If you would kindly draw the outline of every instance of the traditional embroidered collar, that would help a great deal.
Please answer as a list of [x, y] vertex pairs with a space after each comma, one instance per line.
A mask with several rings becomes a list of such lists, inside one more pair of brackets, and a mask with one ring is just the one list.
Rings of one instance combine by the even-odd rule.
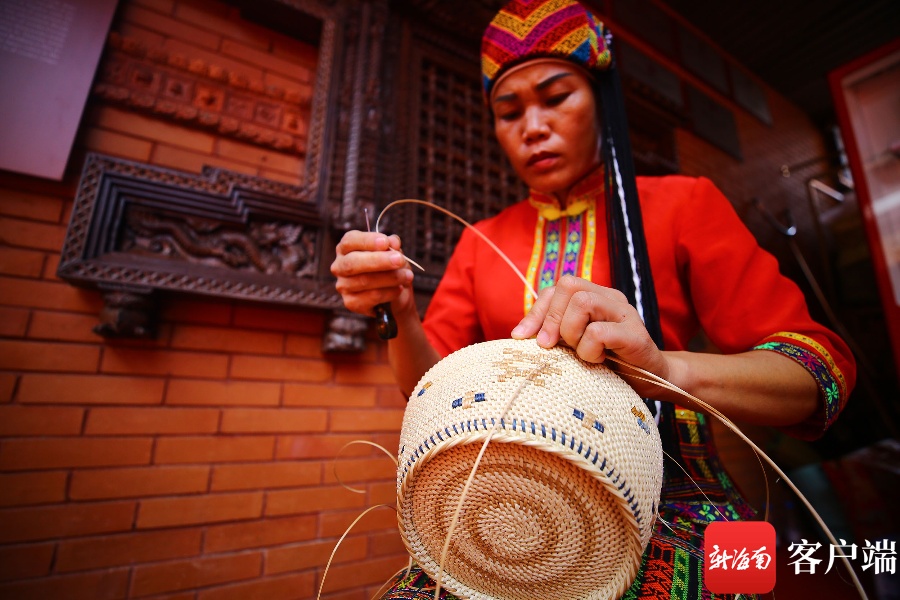
[[563, 217], [577, 216], [596, 203], [597, 199], [602, 196], [604, 188], [604, 168], [600, 166], [586, 176], [573, 187], [569, 194], [566, 208], [562, 210], [556, 197], [533, 189], [529, 190], [529, 203], [536, 208], [541, 216], [550, 221], [554, 221]]

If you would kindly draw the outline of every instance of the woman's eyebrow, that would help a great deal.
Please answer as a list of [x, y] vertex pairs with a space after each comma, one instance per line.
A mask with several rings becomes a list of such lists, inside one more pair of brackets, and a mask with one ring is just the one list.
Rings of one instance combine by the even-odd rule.
[[562, 73], [555, 74], [540, 82], [536, 86], [536, 90], [542, 90], [549, 86], [556, 81], [562, 78], [572, 75], [572, 73], [568, 72], [560, 72]]
[[[535, 88], [540, 91], [548, 87], [560, 79], [572, 75], [572, 73], [566, 72], [562, 72], [551, 76], [537, 84]], [[510, 101], [514, 101], [518, 96], [515, 92], [510, 93], [498, 96], [493, 99], [492, 103], [498, 103]]]

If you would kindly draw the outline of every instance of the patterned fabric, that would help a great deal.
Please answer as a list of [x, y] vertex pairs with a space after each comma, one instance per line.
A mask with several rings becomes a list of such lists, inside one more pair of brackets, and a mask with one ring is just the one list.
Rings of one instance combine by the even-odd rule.
[[823, 400], [818, 420], [824, 420], [823, 426], [827, 428], [837, 417], [848, 392], [844, 375], [837, 365], [829, 352], [820, 344], [811, 338], [800, 334], [789, 332], [780, 332], [767, 337], [753, 348], [757, 350], [770, 350], [787, 356], [805, 368], [814, 378], [821, 392]]
[[[556, 197], [531, 190], [528, 202], [538, 210], [539, 216], [534, 232], [533, 250], [526, 277], [531, 287], [539, 291], [555, 284], [562, 275], [571, 275], [590, 280], [596, 243], [596, 208], [599, 200], [602, 204], [603, 167], [581, 181], [572, 191], [566, 209], [561, 211]], [[524, 315], [530, 310], [534, 300], [529, 291], [524, 290]]]
[[481, 52], [483, 86], [486, 99], [502, 72], [527, 58], [540, 57], [555, 57], [570, 60], [590, 70], [605, 70], [611, 64], [611, 56], [604, 37], [604, 26], [595, 16], [574, 0], [513, 0], [497, 13], [483, 36]]

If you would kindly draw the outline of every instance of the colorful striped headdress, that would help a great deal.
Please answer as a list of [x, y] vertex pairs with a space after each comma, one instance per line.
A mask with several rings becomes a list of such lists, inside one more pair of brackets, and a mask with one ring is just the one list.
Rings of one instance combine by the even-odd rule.
[[488, 26], [482, 38], [481, 58], [483, 87], [486, 99], [498, 79], [507, 69], [528, 59], [538, 57], [552, 57], [570, 60], [590, 71], [602, 71], [608, 68], [612, 61], [603, 23], [583, 6], [574, 0], [514, 0], [500, 10]]

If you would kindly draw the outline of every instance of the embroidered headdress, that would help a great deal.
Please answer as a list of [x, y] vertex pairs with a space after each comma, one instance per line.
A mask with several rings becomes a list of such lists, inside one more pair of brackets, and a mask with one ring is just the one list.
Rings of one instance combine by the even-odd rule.
[[611, 65], [612, 59], [605, 37], [604, 24], [577, 2], [569, 0], [521, 0], [509, 3], [497, 13], [483, 35], [481, 51], [482, 80], [485, 96], [489, 97], [493, 87], [499, 79], [509, 68], [535, 57], [552, 57], [570, 60], [590, 71], [604, 71]]
[[576, 0], [512, 0], [496, 14], [483, 35], [481, 49], [482, 81], [486, 102], [498, 82], [517, 67], [533, 59], [550, 58], [567, 60], [585, 69], [592, 77], [601, 120], [610, 262], [613, 284], [623, 292], [637, 309], [656, 344], [662, 349], [662, 336], [637, 194], [621, 86], [615, 62], [611, 33], [593, 13]]

